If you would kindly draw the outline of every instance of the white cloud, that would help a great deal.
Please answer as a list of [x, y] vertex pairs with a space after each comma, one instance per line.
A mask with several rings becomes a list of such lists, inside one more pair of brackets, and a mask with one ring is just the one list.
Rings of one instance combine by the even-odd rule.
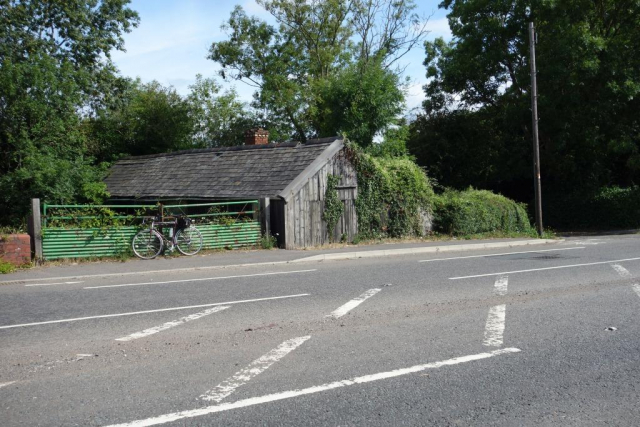
[[449, 40], [453, 37], [449, 26], [448, 19], [445, 17], [434, 19], [430, 19], [427, 25], [427, 29], [430, 31], [429, 38], [433, 38], [442, 37], [446, 40]]

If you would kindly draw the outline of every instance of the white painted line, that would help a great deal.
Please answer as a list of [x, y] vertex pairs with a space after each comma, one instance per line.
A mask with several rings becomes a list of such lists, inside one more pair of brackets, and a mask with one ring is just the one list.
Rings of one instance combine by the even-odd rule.
[[16, 383], [16, 381], [9, 381], [11, 382], [1, 383], [0, 384], [0, 388], [11, 385], [12, 384]]
[[612, 264], [611, 266], [621, 277], [626, 278], [631, 278], [632, 276], [630, 272], [619, 264]]
[[487, 319], [485, 330], [483, 345], [487, 346], [498, 347], [503, 345], [503, 336], [505, 328], [505, 320], [506, 306], [505, 304], [491, 307]]
[[309, 270], [303, 270], [279, 272], [259, 273], [255, 274], [239, 275], [220, 277], [199, 278], [157, 282], [131, 283], [127, 284], [105, 285], [101, 286], [85, 287], [82, 289], [93, 289], [110, 288], [121, 287], [136, 286], [147, 285], [168, 284], [190, 282], [206, 281], [227, 279], [240, 278], [263, 276], [303, 273], [318, 271], [315, 269], [311, 269]]
[[640, 258], [630, 258], [628, 259], [623, 259], [607, 261], [590, 263], [559, 266], [542, 268], [521, 270], [498, 272], [484, 274], [454, 277], [449, 278], [449, 280], [458, 280], [463, 279], [484, 277], [500, 275], [504, 275], [529, 272], [551, 270], [557, 269], [572, 268], [596, 265], [609, 264], [617, 262], [634, 261], [640, 260]]
[[348, 379], [306, 388], [293, 390], [240, 400], [235, 402], [225, 403], [197, 409], [167, 414], [151, 418], [113, 425], [107, 427], [146, 427], [220, 412], [263, 404], [321, 392], [358, 384], [362, 384], [380, 380], [398, 377], [431, 369], [437, 369], [442, 367], [486, 359], [505, 354], [517, 353], [522, 350], [515, 348], [506, 348], [478, 354], [465, 356], [406, 368]]
[[494, 286], [494, 294], [498, 296], [504, 296], [507, 294], [508, 280], [508, 276], [499, 276], [496, 280]]
[[325, 317], [331, 317], [336, 319], [342, 317], [351, 310], [359, 305], [367, 299], [371, 297], [382, 290], [379, 288], [375, 288], [367, 291], [358, 297], [348, 302], [337, 309]]
[[236, 304], [254, 302], [274, 300], [293, 298], [308, 296], [311, 294], [296, 294], [292, 295], [243, 300], [215, 303], [197, 305], [177, 307], [159, 309], [133, 312], [91, 316], [76, 318], [55, 320], [22, 324], [0, 326], [0, 329], [5, 329], [40, 325], [60, 323], [70, 322], [102, 318], [107, 318], [143, 314], [161, 312], [183, 310], [188, 309]]
[[143, 330], [121, 338], [117, 338], [116, 341], [131, 341], [136, 339], [143, 338], [188, 322], [199, 319], [210, 314], [224, 310], [229, 308], [229, 306], [217, 306], [189, 316], [183, 317], [177, 320], [165, 323], [161, 325]]
[[84, 283], [84, 281], [71, 281], [67, 282], [49, 283], [33, 284], [29, 284], [25, 285], [25, 287], [44, 286], [49, 286], [67, 284], [73, 284]]
[[467, 256], [459, 257], [443, 258], [437, 259], [423, 260], [417, 261], [421, 263], [428, 262], [432, 262], [454, 260], [476, 258], [495, 257], [512, 255], [519, 254], [537, 253], [548, 252], [561, 251], [576, 250], [585, 249], [585, 247], [573, 247], [571, 248], [552, 249], [544, 250], [528, 251], [514, 252], [494, 254], [481, 255]]
[[273, 262], [251, 263], [237, 264], [206, 266], [156, 270], [149, 270], [129, 272], [107, 273], [102, 274], [82, 275], [61, 276], [44, 278], [22, 279], [17, 279], [9, 281], [0, 282], [0, 285], [11, 284], [18, 282], [22, 283], [24, 282], [43, 281], [88, 278], [96, 278], [120, 276], [126, 276], [143, 275], [161, 273], [165, 273], [186, 272], [202, 270], [215, 270], [233, 268], [239, 268], [261, 266], [265, 266], [284, 265], [292, 263], [294, 261], [275, 261]]
[[[616, 264], [613, 264], [612, 267], [613, 268], [617, 271], [620, 276], [624, 278], [631, 278], [633, 277], [631, 273], [626, 269], [620, 265]], [[640, 298], [640, 284], [638, 283], [632, 283], [632, 288]]]
[[211, 390], [200, 396], [202, 400], [218, 402], [218, 403], [231, 394], [239, 387], [245, 384], [255, 377], [263, 372], [276, 362], [294, 350], [310, 338], [310, 336], [304, 336], [285, 341], [276, 348], [254, 361], [245, 368], [241, 370]]

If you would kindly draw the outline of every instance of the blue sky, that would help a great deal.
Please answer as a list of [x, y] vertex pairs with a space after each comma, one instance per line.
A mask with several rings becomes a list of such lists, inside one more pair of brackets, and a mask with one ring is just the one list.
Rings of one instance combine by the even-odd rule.
[[[206, 59], [208, 50], [212, 42], [226, 40], [226, 34], [219, 28], [228, 18], [235, 5], [239, 4], [250, 14], [269, 20], [270, 16], [253, 0], [133, 0], [130, 6], [140, 14], [140, 26], [125, 36], [125, 47], [128, 52], [112, 52], [112, 58], [124, 76], [139, 77], [145, 82], [156, 80], [165, 85], [173, 85], [180, 94], [188, 93], [188, 86], [194, 82], [196, 74], [201, 74], [205, 77], [217, 77], [218, 66], [211, 60]], [[425, 75], [423, 47], [419, 46], [403, 58], [403, 65], [407, 66], [405, 74], [412, 80], [407, 100], [408, 108], [418, 107], [424, 97], [422, 87], [426, 81]], [[431, 32], [427, 38], [443, 37], [450, 38], [450, 34], [444, 11], [437, 8], [439, 1], [425, 0], [417, 0], [420, 15], [431, 16], [428, 27]], [[250, 101], [254, 89], [240, 82], [223, 84], [223, 86], [234, 86], [243, 100]], [[218, 76], [218, 82], [223, 83]]]

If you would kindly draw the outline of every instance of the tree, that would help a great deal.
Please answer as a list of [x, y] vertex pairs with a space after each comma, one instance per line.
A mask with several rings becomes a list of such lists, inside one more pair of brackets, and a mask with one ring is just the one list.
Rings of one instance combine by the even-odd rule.
[[190, 87], [191, 91], [188, 97], [195, 128], [193, 137], [195, 145], [202, 147], [235, 146], [244, 144], [244, 132], [255, 126], [258, 119], [245, 103], [239, 100], [237, 93], [234, 89], [229, 89], [220, 95], [221, 87], [214, 79], [204, 79], [201, 75], [197, 75], [195, 83]]
[[[439, 6], [449, 10], [448, 18], [454, 38], [449, 44], [440, 39], [426, 44], [427, 85], [424, 116], [415, 125], [411, 148], [418, 154], [421, 150], [430, 154], [417, 157], [431, 169], [443, 167], [437, 156], [449, 157], [448, 163], [457, 170], [459, 185], [478, 185], [475, 177], [481, 170], [484, 177], [481, 181], [499, 189], [511, 187], [511, 195], [526, 201], [531, 194], [530, 175], [530, 116], [528, 22], [536, 22], [538, 37], [540, 135], [542, 162], [546, 182], [559, 191], [576, 191], [614, 184], [629, 185], [640, 180], [640, 118], [637, 114], [640, 102], [640, 59], [635, 53], [640, 47], [640, 3], [636, 1], [597, 0], [539, 1], [515, 1], [445, 0]], [[480, 125], [475, 127], [453, 125], [462, 117]], [[467, 141], [469, 149], [461, 149], [460, 141]], [[486, 153], [483, 158], [478, 157], [478, 151]], [[475, 158], [479, 167], [471, 168]], [[438, 135], [430, 140], [423, 135]]]
[[41, 197], [51, 202], [94, 201], [105, 195], [104, 186], [95, 185], [104, 169], [95, 167], [87, 154], [87, 136], [79, 116], [91, 114], [97, 108], [112, 102], [109, 88], [119, 83], [109, 56], [111, 49], [123, 49], [122, 35], [138, 23], [137, 13], [126, 7], [128, 0], [72, 0], [64, 2], [0, 0], [0, 207], [3, 223], [18, 222], [28, 213], [29, 197]]
[[[259, 3], [279, 22], [277, 28], [255, 17], [249, 17], [241, 7], [236, 7], [224, 29], [230, 34], [228, 40], [212, 44], [209, 57], [222, 66], [220, 73], [223, 78], [240, 80], [256, 88], [254, 106], [267, 111], [274, 121], [285, 121], [289, 123], [291, 133], [303, 141], [337, 126], [326, 124], [332, 119], [317, 116], [324, 111], [335, 115], [342, 106], [326, 106], [327, 93], [313, 93], [316, 88], [334, 93], [332, 87], [339, 74], [357, 67], [361, 74], [375, 70], [389, 71], [397, 76], [403, 72], [396, 67], [396, 61], [424, 38], [426, 21], [416, 14], [414, 0], [331, 0], [327, 1], [259, 0]], [[380, 132], [390, 123], [379, 123], [380, 115], [373, 115], [365, 126]], [[364, 86], [350, 89], [352, 95], [373, 90]], [[362, 111], [353, 115], [368, 119], [366, 113]], [[374, 104], [375, 98], [369, 105], [361, 104], [365, 108]], [[325, 104], [314, 105], [319, 100]], [[376, 81], [373, 75], [369, 83]]]
[[161, 153], [196, 147], [192, 138], [194, 130], [194, 119], [192, 115], [192, 107], [189, 101], [177, 93], [173, 87], [165, 87], [155, 81], [145, 84], [137, 80], [130, 83], [119, 96], [119, 102], [115, 107], [99, 111], [96, 118], [89, 120], [93, 139], [98, 150], [95, 154], [99, 159], [110, 161], [122, 155], [141, 155]]

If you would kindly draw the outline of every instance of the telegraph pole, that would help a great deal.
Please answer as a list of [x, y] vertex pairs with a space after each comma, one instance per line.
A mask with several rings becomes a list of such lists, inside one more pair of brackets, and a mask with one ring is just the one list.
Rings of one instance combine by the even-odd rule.
[[535, 49], [536, 39], [534, 24], [532, 21], [529, 25], [531, 75], [532, 113], [533, 135], [533, 161], [534, 177], [535, 199], [535, 212], [536, 226], [539, 236], [542, 236], [543, 232], [542, 214], [541, 187], [540, 159], [539, 148], [538, 121], [537, 99], [538, 97], [537, 89]]

